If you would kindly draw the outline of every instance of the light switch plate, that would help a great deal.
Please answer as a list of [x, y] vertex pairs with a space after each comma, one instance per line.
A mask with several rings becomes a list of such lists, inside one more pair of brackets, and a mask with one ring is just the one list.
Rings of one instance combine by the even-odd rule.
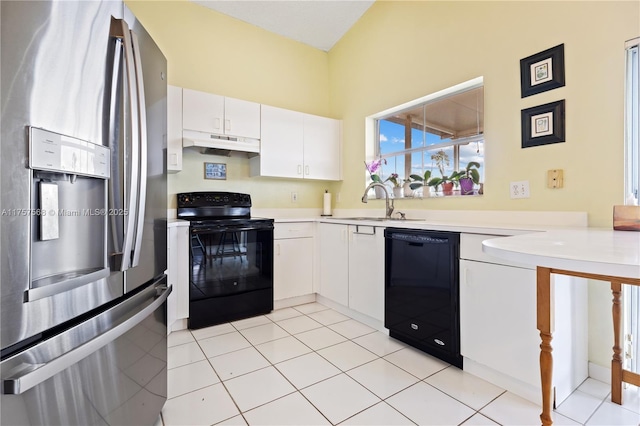
[[556, 189], [563, 188], [563, 169], [554, 169], [552, 170], [548, 170], [547, 175], [547, 187], [551, 189]]

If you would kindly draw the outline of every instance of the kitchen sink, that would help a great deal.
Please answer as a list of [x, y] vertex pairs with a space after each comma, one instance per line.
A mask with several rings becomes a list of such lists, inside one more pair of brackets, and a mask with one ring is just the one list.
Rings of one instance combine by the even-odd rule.
[[411, 219], [405, 218], [405, 219], [397, 217], [390, 218], [376, 217], [347, 217], [343, 218], [335, 218], [337, 219], [357, 221], [387, 221], [385, 220], [402, 222], [405, 221], [424, 221], [424, 219]]

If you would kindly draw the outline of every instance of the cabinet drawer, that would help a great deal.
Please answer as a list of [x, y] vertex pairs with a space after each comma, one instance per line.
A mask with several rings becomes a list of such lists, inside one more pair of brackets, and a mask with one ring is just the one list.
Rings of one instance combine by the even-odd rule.
[[535, 265], [522, 264], [491, 256], [483, 252], [482, 247], [482, 241], [494, 238], [503, 238], [503, 236], [484, 234], [472, 234], [462, 233], [460, 240], [460, 258], [464, 259], [490, 263], [531, 269], [535, 269]]
[[274, 228], [274, 239], [283, 239], [294, 238], [313, 237], [314, 235], [314, 222], [294, 222], [288, 223], [275, 223]]

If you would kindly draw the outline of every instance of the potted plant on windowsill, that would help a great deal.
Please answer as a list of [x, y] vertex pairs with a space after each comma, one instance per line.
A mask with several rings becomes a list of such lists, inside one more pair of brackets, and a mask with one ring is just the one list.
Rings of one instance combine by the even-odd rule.
[[411, 182], [408, 187], [413, 191], [420, 189], [418, 188], [423, 188], [423, 197], [430, 197], [430, 189], [429, 182], [431, 179], [431, 170], [426, 170], [422, 176], [415, 174], [411, 174], [410, 177]]
[[399, 181], [399, 176], [397, 173], [393, 173], [384, 181], [390, 181], [393, 185], [393, 190], [394, 198], [401, 198], [403, 195], [402, 191], [402, 187]]
[[453, 190], [454, 186], [457, 186], [459, 178], [461, 172], [454, 172], [450, 176], [444, 175], [441, 177], [436, 177], [431, 179], [428, 184], [429, 186], [433, 186], [437, 188], [440, 184], [442, 187], [442, 194], [446, 196], [447, 195], [453, 195]]
[[442, 149], [431, 155], [431, 160], [435, 162], [442, 177], [433, 177], [428, 183], [429, 186], [433, 186], [437, 188], [438, 186], [442, 185], [442, 191], [443, 195], [453, 195], [453, 187], [458, 184], [458, 179], [462, 172], [453, 171], [450, 175], [445, 175], [445, 165], [449, 166], [449, 155]]
[[474, 161], [468, 163], [464, 171], [459, 172], [459, 178], [458, 178], [460, 185], [461, 195], [472, 195], [474, 191], [473, 188], [475, 184], [479, 184], [480, 176], [478, 169], [481, 165], [477, 162], [472, 162]]

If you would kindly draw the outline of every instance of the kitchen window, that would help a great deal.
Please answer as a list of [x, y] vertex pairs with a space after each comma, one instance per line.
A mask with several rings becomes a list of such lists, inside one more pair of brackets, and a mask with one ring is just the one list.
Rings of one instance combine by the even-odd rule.
[[626, 204], [638, 204], [640, 181], [640, 141], [640, 73], [640, 37], [626, 43], [626, 64], [625, 101], [625, 140], [626, 144], [625, 191]]
[[[626, 51], [625, 111], [625, 204], [632, 205], [638, 205], [640, 182], [640, 54], [640, 37], [627, 42], [625, 47]], [[625, 285], [623, 289], [624, 313], [625, 369], [640, 373], [640, 287], [636, 286]]]
[[[464, 170], [471, 161], [480, 164], [478, 170], [481, 183], [484, 175], [484, 128], [483, 105], [483, 79], [480, 77], [379, 113], [371, 117], [376, 147], [368, 159], [383, 159], [381, 170], [377, 171], [383, 182], [396, 173], [398, 184], [405, 182], [413, 175], [424, 177], [426, 171], [431, 171], [431, 178], [451, 177], [454, 171]], [[480, 187], [479, 183], [474, 189], [474, 193], [478, 194]], [[440, 194], [441, 186], [431, 189]], [[429, 187], [420, 188], [423, 196]], [[413, 195], [419, 197], [421, 193]]]

